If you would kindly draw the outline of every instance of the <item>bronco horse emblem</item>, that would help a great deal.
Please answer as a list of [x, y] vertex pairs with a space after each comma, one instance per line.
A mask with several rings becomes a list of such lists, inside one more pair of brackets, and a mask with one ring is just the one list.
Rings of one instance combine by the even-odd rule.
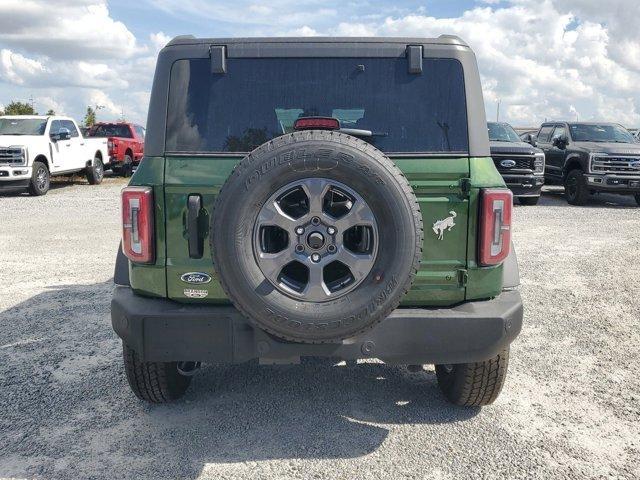
[[457, 215], [455, 211], [449, 211], [450, 216], [445, 218], [441, 220], [436, 221], [433, 225], [433, 232], [437, 235], [439, 240], [443, 240], [443, 237], [445, 230], [450, 231], [456, 225], [454, 221]]

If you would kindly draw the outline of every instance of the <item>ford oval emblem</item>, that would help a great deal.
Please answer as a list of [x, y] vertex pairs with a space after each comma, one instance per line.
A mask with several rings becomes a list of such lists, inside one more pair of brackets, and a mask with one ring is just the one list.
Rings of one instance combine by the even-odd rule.
[[630, 166], [634, 168], [640, 168], [640, 161], [638, 161], [630, 163]]
[[516, 162], [514, 160], [510, 160], [508, 159], [506, 160], [502, 160], [500, 163], [501, 166], [507, 168], [511, 168], [515, 166], [516, 166]]
[[200, 272], [189, 272], [185, 273], [180, 277], [183, 282], [191, 284], [205, 284], [209, 283], [212, 279], [212, 277], [206, 273]]

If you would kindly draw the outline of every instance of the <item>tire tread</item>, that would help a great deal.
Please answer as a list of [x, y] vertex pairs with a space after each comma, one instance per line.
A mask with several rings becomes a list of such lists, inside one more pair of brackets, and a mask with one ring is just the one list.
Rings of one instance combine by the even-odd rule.
[[509, 356], [509, 348], [507, 347], [496, 356], [485, 361], [453, 365], [453, 372], [446, 372], [443, 366], [437, 364], [436, 371], [439, 386], [449, 401], [457, 405], [470, 407], [485, 406], [495, 402], [504, 384], [507, 372]]
[[173, 375], [169, 374], [170, 370], [175, 370], [176, 366], [175, 362], [145, 362], [140, 360], [138, 354], [132, 349], [123, 343], [123, 356], [126, 375], [130, 386], [135, 395], [142, 400], [152, 403], [165, 403], [178, 398], [183, 395], [189, 385], [191, 378], [189, 377], [178, 376], [177, 370]]

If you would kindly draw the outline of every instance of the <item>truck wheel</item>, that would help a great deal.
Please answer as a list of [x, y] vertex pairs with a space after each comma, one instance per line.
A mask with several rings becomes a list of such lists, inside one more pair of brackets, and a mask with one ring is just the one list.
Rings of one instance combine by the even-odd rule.
[[451, 365], [436, 365], [435, 367], [438, 384], [441, 390], [449, 401], [459, 406], [481, 406], [488, 405], [494, 402], [499, 394], [506, 378], [509, 355], [509, 347], [507, 347], [500, 354], [486, 361]]
[[28, 189], [29, 194], [33, 196], [40, 196], [46, 194], [50, 187], [50, 173], [47, 167], [43, 162], [35, 161], [32, 168], [32, 175]]
[[538, 204], [539, 198], [540, 197], [519, 197], [519, 201], [521, 205], [526, 206], [534, 206]]
[[576, 205], [584, 205], [587, 203], [589, 196], [589, 191], [582, 170], [578, 169], [573, 169], [567, 175], [564, 183], [565, 191], [565, 196], [569, 204]]
[[178, 362], [142, 362], [135, 351], [123, 343], [123, 354], [125, 370], [128, 382], [134, 394], [142, 400], [153, 403], [165, 403], [182, 397], [191, 383], [191, 376], [186, 376], [178, 373]]
[[308, 343], [337, 342], [368, 330], [391, 313], [412, 285], [422, 254], [422, 219], [417, 200], [405, 177], [391, 160], [370, 144], [345, 134], [325, 131], [304, 131], [281, 136], [257, 148], [241, 161], [222, 187], [214, 208], [210, 239], [215, 267], [225, 292], [237, 308], [257, 327], [286, 340]]
[[127, 177], [127, 178], [132, 176], [133, 166], [133, 160], [131, 156], [129, 155], [125, 155], [122, 167], [121, 173], [123, 177]]
[[104, 166], [102, 161], [99, 157], [95, 157], [92, 166], [87, 168], [86, 175], [87, 181], [88, 179], [89, 184], [94, 185], [100, 184], [102, 182], [104, 175]]

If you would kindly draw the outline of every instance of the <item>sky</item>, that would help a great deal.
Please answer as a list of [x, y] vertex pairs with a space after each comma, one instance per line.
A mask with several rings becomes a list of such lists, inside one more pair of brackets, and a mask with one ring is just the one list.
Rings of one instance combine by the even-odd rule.
[[435, 36], [455, 33], [470, 44], [478, 58], [488, 119], [495, 119], [500, 102], [500, 120], [519, 126], [536, 126], [546, 119], [617, 121], [630, 127], [640, 127], [640, 0], [407, 0], [387, 1], [353, 0], [272, 0], [265, 2], [254, 0], [215, 1], [203, 0], [0, 0], [0, 108], [12, 101], [32, 102], [41, 114], [49, 109], [82, 120], [87, 106], [99, 106], [98, 119], [113, 120], [122, 117], [144, 125], [157, 53], [175, 35], [190, 34], [200, 37], [251, 36]]

